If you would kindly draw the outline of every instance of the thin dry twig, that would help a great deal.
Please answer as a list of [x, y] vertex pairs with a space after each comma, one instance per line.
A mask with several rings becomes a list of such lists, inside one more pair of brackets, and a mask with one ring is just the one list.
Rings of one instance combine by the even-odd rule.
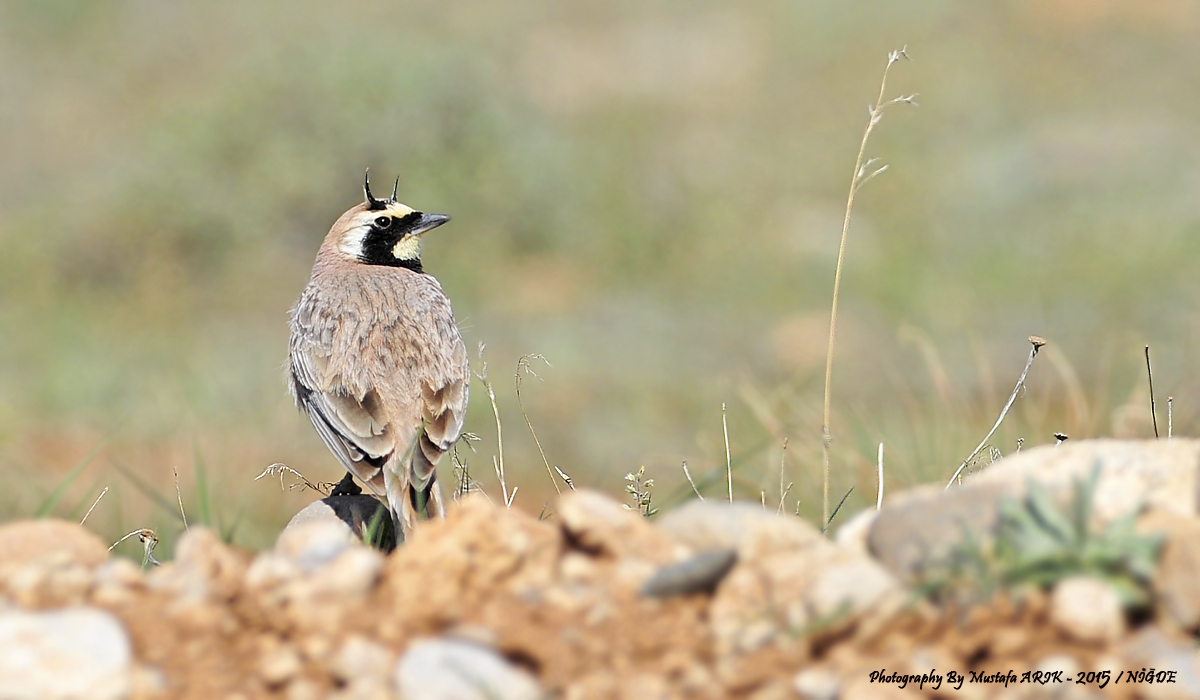
[[175, 489], [177, 493], [177, 500], [183, 524], [186, 530], [190, 530], [182, 500], [181, 491], [179, 482], [178, 467], [173, 467]]
[[1002, 422], [1024, 386], [1027, 375], [1040, 348], [1046, 344], [1045, 340], [1038, 336], [1029, 336], [1031, 348], [1027, 362], [1013, 390], [995, 423], [981, 442], [963, 462], [948, 482], [945, 488], [948, 489], [958, 479], [959, 475], [975, 458], [984, 448]]
[[526, 354], [519, 358], [514, 376], [516, 397], [524, 420], [533, 438], [557, 493], [561, 494], [561, 490], [558, 484], [539, 439], [536, 434], [523, 403], [521, 392], [521, 381], [523, 372], [528, 374], [543, 382], [542, 378], [528, 365], [530, 360], [540, 360], [548, 366], [552, 366], [542, 354]]
[[[254, 478], [256, 481], [268, 476], [279, 476], [281, 490], [311, 489], [326, 496], [332, 491], [332, 487], [336, 485], [332, 482], [312, 482], [300, 472], [283, 463], [275, 463], [266, 467], [259, 475]], [[285, 485], [284, 478], [286, 474], [290, 474], [297, 478], [297, 481], [289, 485]], [[182, 514], [182, 505], [180, 501], [180, 509]]]
[[686, 460], [682, 462], [683, 470], [687, 479], [700, 501], [704, 501], [705, 500], [692, 478], [688, 469], [687, 461]]
[[781, 512], [786, 491], [784, 487], [784, 475], [787, 451], [788, 443], [788, 438], [784, 436], [781, 450], [780, 469], [779, 475], [780, 481], [780, 495], [779, 512]]
[[845, 251], [852, 211], [856, 195], [865, 184], [887, 170], [886, 164], [872, 170], [878, 159], [863, 160], [868, 140], [874, 128], [882, 118], [884, 108], [897, 103], [904, 103], [916, 106], [915, 95], [901, 96], [885, 101], [886, 81], [891, 67], [900, 60], [909, 58], [905, 49], [891, 52], [884, 70], [879, 93], [876, 102], [868, 108], [869, 118], [855, 163], [846, 206], [835, 272], [830, 319], [829, 339], [826, 361], [822, 434], [823, 449], [822, 476], [822, 521], [826, 522], [832, 517], [829, 510], [830, 452], [832, 438], [830, 430], [831, 414], [831, 388], [833, 356], [837, 323], [837, 310]]
[[476, 452], [472, 443], [482, 440], [476, 433], [463, 432], [452, 450], [452, 459], [456, 476], [455, 501], [457, 502], [464, 496], [473, 492], [479, 493], [491, 503], [491, 498], [482, 487], [480, 482], [472, 478], [468, 463], [460, 459], [458, 448], [460, 442], [465, 442], [471, 451]]
[[502, 488], [502, 494], [506, 508], [511, 508], [512, 503], [516, 493], [520, 487], [515, 487], [510, 493], [506, 486], [504, 469], [502, 463], [495, 457], [493, 457], [494, 469]]
[[728, 434], [726, 412], [726, 404], [723, 402], [721, 407], [725, 449], [727, 461], [728, 498], [731, 504], [733, 501], [732, 470], [731, 461], [731, 457]]
[[[502, 426], [498, 410], [494, 389], [487, 376], [487, 363], [484, 361], [479, 372], [474, 373], [485, 387], [494, 414], [497, 430], [498, 456], [493, 457], [494, 468], [500, 482], [504, 502], [506, 507], [510, 507], [516, 492], [516, 488], [510, 493], [507, 489], [505, 477], [503, 453]], [[479, 356], [482, 361], [485, 344], [479, 343]]]
[[104, 496], [108, 491], [110, 487], [105, 487], [100, 493], [97, 498], [92, 505], [85, 514], [81, 520], [79, 524], [82, 526], [86, 521], [92, 512]]
[[456, 484], [454, 497], [456, 502], [463, 496], [473, 491], [483, 492], [479, 483], [471, 478], [468, 463], [462, 460], [459, 455], [459, 445], [465, 443], [472, 453], [476, 452], [473, 443], [481, 441], [481, 437], [475, 433], [467, 432], [462, 432], [452, 448], [452, 461], [456, 476]]
[[1156, 415], [1152, 373], [1151, 369], [1150, 354], [1150, 346], [1145, 344], [1144, 349], [1148, 377], [1150, 404], [1150, 408], [1154, 433], [1157, 440], [1159, 438], [1159, 434]]
[[[779, 505], [777, 509], [777, 514], [781, 514], [783, 512], [783, 508], [785, 501], [786, 496], [790, 491], [793, 485], [793, 482], [789, 482], [783, 491], [781, 496]], [[799, 502], [797, 502], [797, 513], [798, 515]]]

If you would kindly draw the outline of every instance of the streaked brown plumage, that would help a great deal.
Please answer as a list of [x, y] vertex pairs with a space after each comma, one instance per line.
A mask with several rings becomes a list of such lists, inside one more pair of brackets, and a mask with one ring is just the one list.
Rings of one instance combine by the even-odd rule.
[[420, 213], [396, 201], [395, 188], [390, 200], [373, 199], [368, 182], [363, 186], [367, 201], [348, 210], [336, 221], [318, 251], [311, 279], [290, 315], [289, 388], [298, 406], [307, 413], [319, 435], [349, 473], [386, 500], [405, 537], [411, 532], [422, 509], [430, 516], [444, 516], [445, 508], [434, 470], [438, 461], [460, 436], [466, 411], [470, 372], [467, 354], [447, 298], [437, 280], [421, 270], [420, 236], [450, 219], [446, 216]]

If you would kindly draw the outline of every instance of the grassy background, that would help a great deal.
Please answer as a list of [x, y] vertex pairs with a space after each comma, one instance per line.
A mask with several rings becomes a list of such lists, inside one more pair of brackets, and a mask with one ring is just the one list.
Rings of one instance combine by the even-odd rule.
[[[888, 51], [906, 45], [915, 61], [896, 66], [889, 93], [919, 93], [920, 109], [892, 108], [868, 148], [892, 167], [861, 194], [849, 243], [834, 382], [834, 494], [856, 485], [847, 509], [873, 502], [875, 445], [886, 442], [889, 488], [947, 478], [990, 426], [1022, 366], [1032, 332], [1051, 341], [1031, 372], [1028, 390], [993, 442], [1002, 451], [1049, 442], [1059, 429], [1074, 437], [1150, 435], [1141, 347], [1152, 345], [1158, 396], [1175, 395], [1175, 432], [1193, 434], [1197, 423], [1200, 278], [1200, 5], [1182, 0], [1015, 0], [987, 3], [713, 1], [437, 3], [97, 3], [27, 0], [0, 5], [0, 489], [0, 519], [32, 515], [88, 452], [95, 452], [51, 512], [78, 518], [104, 486], [112, 487], [88, 523], [111, 540], [136, 527], [156, 527], [169, 547], [180, 525], [120, 471], [132, 472], [169, 503], [176, 466], [189, 516], [214, 520], [240, 544], [261, 548], [313, 496], [252, 479], [269, 463], [285, 462], [313, 479], [336, 480], [341, 471], [285, 394], [286, 312], [305, 283], [316, 247], [334, 218], [360, 198], [361, 171], [369, 165], [381, 184], [400, 172], [402, 201], [455, 219], [428, 240], [424, 262], [450, 292], [469, 347], [484, 343], [505, 429], [506, 459], [519, 506], [537, 513], [553, 490], [517, 407], [511, 377], [521, 354], [542, 352], [552, 364], [522, 386], [527, 410], [550, 459], [581, 484], [620, 493], [626, 473], [645, 465], [663, 505], [685, 489], [680, 462], [700, 476], [724, 468], [721, 404], [726, 404], [739, 496], [778, 501], [781, 439], [787, 435], [788, 508], [820, 513], [820, 407], [829, 295], [849, 171]], [[467, 428], [483, 437], [470, 469], [495, 498], [493, 416], [476, 383]]]

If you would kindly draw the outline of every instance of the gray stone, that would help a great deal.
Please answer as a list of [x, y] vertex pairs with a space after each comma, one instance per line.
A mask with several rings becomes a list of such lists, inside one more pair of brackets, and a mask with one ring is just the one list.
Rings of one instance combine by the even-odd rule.
[[16, 521], [0, 525], [0, 570], [26, 565], [49, 557], [59, 560], [65, 560], [88, 567], [98, 566], [109, 558], [108, 546], [96, 535], [78, 524], [51, 519]]
[[1163, 699], [1182, 700], [1200, 700], [1200, 651], [1195, 648], [1194, 640], [1189, 638], [1172, 638], [1157, 627], [1147, 626], [1127, 639], [1119, 653], [1123, 661], [1122, 667], [1126, 670], [1155, 669], [1155, 671], [1175, 671], [1175, 682], [1170, 684], [1137, 684], [1139, 696], [1151, 700]]
[[840, 547], [856, 550], [864, 554], [868, 552], [867, 539], [878, 512], [872, 507], [856, 514], [837, 529], [834, 538], [835, 543]]
[[756, 503], [695, 500], [666, 514], [659, 519], [657, 525], [659, 531], [696, 552], [723, 549], [736, 549], [739, 560], [743, 562], [789, 550], [808, 548], [826, 542], [820, 532], [808, 523], [790, 514], [778, 515]]
[[358, 635], [350, 635], [343, 643], [330, 662], [329, 669], [333, 676], [343, 682], [348, 683], [357, 679], [364, 679], [373, 682], [384, 681], [394, 661], [394, 654], [384, 646]]
[[1058, 581], [1051, 596], [1051, 620], [1061, 630], [1076, 640], [1085, 643], [1103, 644], [1115, 641], [1123, 634], [1125, 626], [1124, 616], [1119, 596], [1113, 588], [1096, 577], [1076, 576]]
[[809, 592], [811, 608], [816, 618], [829, 618], [843, 612], [856, 613], [868, 610], [871, 606], [897, 592], [899, 587], [895, 578], [876, 562], [866, 557], [836, 559], [821, 567]]
[[619, 559], [633, 558], [663, 562], [671, 560], [671, 543], [665, 538], [641, 515], [625, 508], [621, 503], [604, 494], [586, 489], [581, 489], [564, 493], [559, 499], [556, 512], [563, 528], [577, 546], [587, 551], [615, 557]]
[[108, 612], [88, 607], [74, 607], [48, 612], [11, 611], [0, 613], [0, 697], [9, 700], [65, 700], [69, 699], [106, 700], [127, 697], [131, 691], [132, 658], [129, 639], [119, 621]]
[[378, 499], [368, 494], [331, 496], [311, 503], [295, 515], [284, 529], [315, 521], [322, 522], [341, 523], [358, 540], [362, 541], [364, 537], [363, 532], [373, 527], [378, 529], [374, 542], [382, 551], [389, 552], [395, 549], [397, 540], [393, 522], [385, 505]]
[[465, 642], [439, 639], [415, 641], [403, 655], [395, 667], [393, 678], [397, 693], [406, 700], [538, 700], [544, 695], [540, 685], [528, 672], [514, 666], [493, 650]]
[[312, 519], [289, 525], [280, 534], [275, 546], [275, 551], [306, 572], [311, 573], [321, 568], [358, 542], [351, 530], [341, 522], [321, 519]]
[[1177, 439], [1156, 441], [1089, 440], [1069, 442], [1027, 450], [1001, 460], [947, 490], [939, 485], [921, 487], [898, 494], [879, 512], [868, 536], [868, 550], [892, 571], [911, 581], [929, 567], [942, 563], [967, 532], [977, 539], [986, 539], [996, 530], [1000, 503], [1005, 497], [1023, 498], [1030, 480], [1039, 482], [1060, 506], [1071, 501], [1074, 483], [1087, 479], [1097, 465], [1101, 471], [1093, 501], [1093, 527], [1101, 527], [1117, 518], [1151, 507], [1186, 517], [1196, 516], [1200, 463], [1200, 439]]
[[888, 622], [909, 598], [894, 576], [867, 556], [820, 539], [809, 547], [782, 550], [775, 554], [739, 562], [717, 589], [708, 613], [718, 658], [752, 652], [771, 643], [787, 644], [815, 629], [832, 632], [855, 627], [863, 634]]
[[1182, 517], [1158, 511], [1145, 515], [1138, 523], [1138, 531], [1166, 536], [1159, 559], [1154, 581], [1154, 589], [1160, 609], [1184, 630], [1193, 631], [1200, 627], [1200, 520]]
[[174, 563], [186, 585], [182, 586], [182, 590], [200, 597], [208, 595], [224, 599], [231, 599], [239, 590], [247, 568], [247, 557], [221, 541], [216, 532], [204, 527], [191, 527], [180, 539], [175, 552]]
[[732, 568], [737, 560], [736, 550], [724, 549], [699, 553], [681, 562], [659, 569], [641, 589], [641, 594], [650, 597], [666, 597], [712, 591]]

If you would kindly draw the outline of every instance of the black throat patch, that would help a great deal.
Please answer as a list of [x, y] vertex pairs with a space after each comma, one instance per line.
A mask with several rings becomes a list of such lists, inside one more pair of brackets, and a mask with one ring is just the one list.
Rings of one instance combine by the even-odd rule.
[[[420, 258], [398, 259], [393, 254], [394, 247], [402, 238], [418, 226], [423, 216], [422, 212], [413, 212], [403, 217], [380, 216], [371, 224], [371, 229], [363, 239], [359, 261], [367, 264], [406, 268], [419, 273], [423, 272]], [[383, 219], [389, 220], [387, 225], [380, 225]]]

